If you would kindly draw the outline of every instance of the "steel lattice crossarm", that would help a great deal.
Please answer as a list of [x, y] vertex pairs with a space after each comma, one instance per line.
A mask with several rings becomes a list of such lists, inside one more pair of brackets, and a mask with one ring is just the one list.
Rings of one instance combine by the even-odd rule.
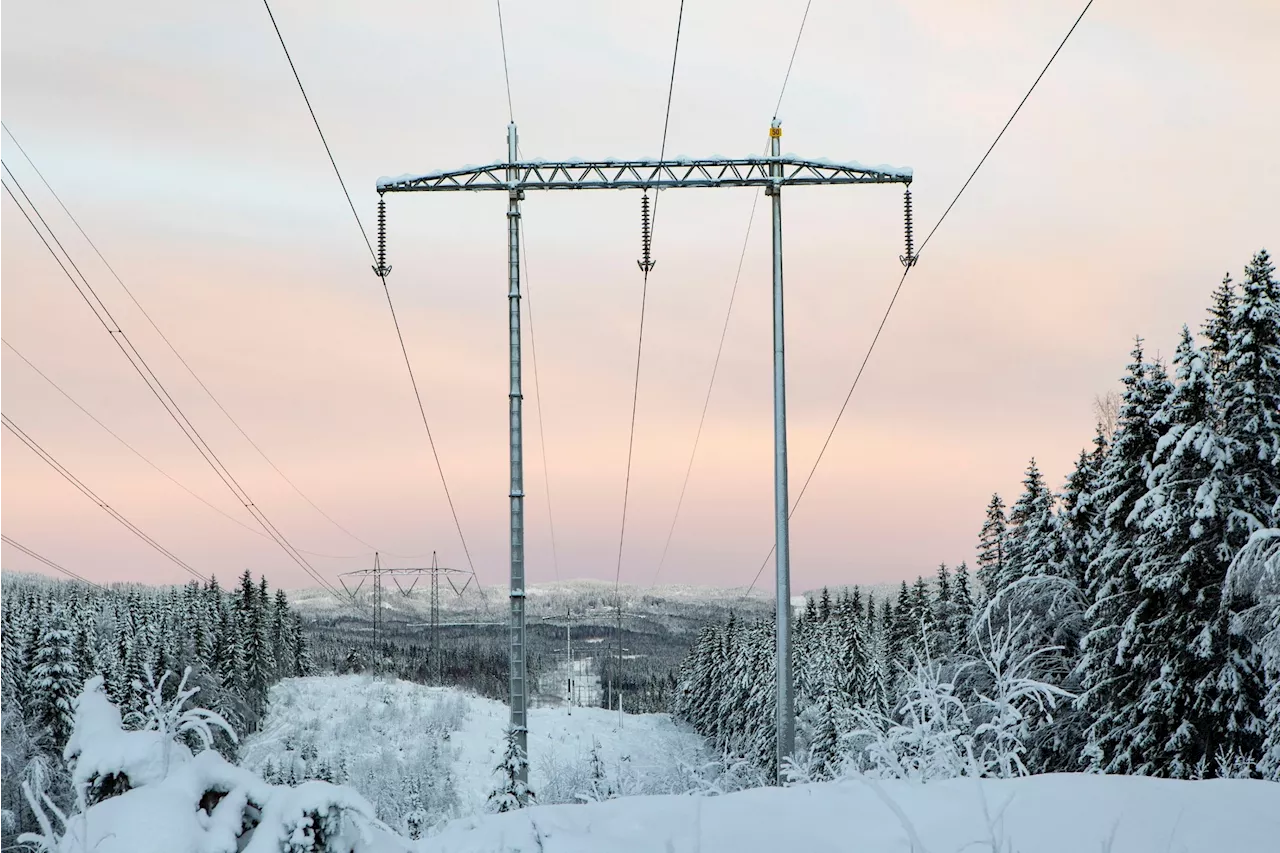
[[911, 184], [911, 169], [803, 159], [790, 156], [756, 156], [737, 159], [722, 158], [658, 160], [534, 161], [501, 162], [448, 171], [380, 178], [377, 183], [378, 192], [621, 189], [660, 189], [690, 187], [752, 187], [894, 183]]

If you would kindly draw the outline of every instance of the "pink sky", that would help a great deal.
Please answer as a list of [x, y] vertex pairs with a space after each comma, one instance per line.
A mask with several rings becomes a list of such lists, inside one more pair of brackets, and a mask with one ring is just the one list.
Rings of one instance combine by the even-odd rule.
[[[792, 526], [794, 588], [896, 579], [969, 558], [989, 493], [1013, 497], [1032, 454], [1056, 485], [1092, 434], [1092, 398], [1116, 385], [1136, 333], [1167, 354], [1183, 321], [1198, 324], [1214, 284], [1280, 235], [1279, 113], [1274, 106], [1280, 7], [1269, 0], [1219, 3], [1098, 2], [912, 273], [874, 358]], [[378, 548], [464, 565], [378, 284], [263, 10], [253, 4], [8, 3], [4, 9], [3, 118], [148, 310], [250, 435], [329, 514]], [[815, 0], [782, 109], [787, 153], [913, 166], [919, 234], [935, 221], [1078, 13], [1080, 0], [847, 4]], [[614, 577], [640, 287], [638, 193], [529, 194], [524, 211], [560, 577]], [[320, 4], [278, 0], [273, 7], [363, 218], [371, 224], [377, 176], [495, 161], [505, 154], [506, 100], [493, 4], [421, 3]], [[485, 583], [503, 583], [507, 571], [505, 217], [499, 194], [390, 196], [391, 285], [474, 564]], [[663, 193], [651, 278], [623, 582], [649, 584], [674, 510], [751, 206], [751, 190]], [[515, 113], [527, 157], [657, 156], [678, 2], [649, 5], [504, 3]], [[793, 496], [808, 471], [901, 271], [901, 192], [893, 186], [789, 191], [784, 197]], [[738, 585], [749, 582], [772, 542], [769, 230], [761, 201], [704, 435], [662, 581]], [[3, 336], [84, 405], [174, 477], [231, 513], [249, 519], [162, 412], [8, 200], [3, 203]], [[226, 578], [248, 567], [289, 588], [307, 580], [275, 547], [210, 511], [137, 460], [6, 351], [3, 360], [3, 411], [109, 503], [199, 570]], [[742, 155], [760, 151], [805, 2], [687, 3], [667, 154]], [[251, 450], [178, 365], [62, 216], [7, 137], [3, 155], [126, 330], [257, 503], [298, 547], [337, 555], [367, 551], [313, 511]], [[6, 535], [94, 580], [182, 581], [183, 574], [117, 525], [6, 433], [3, 440], [3, 525]], [[531, 582], [554, 579], [531, 370], [526, 375], [528, 570]], [[324, 576], [370, 564], [362, 558], [314, 560]], [[37, 569], [29, 558], [5, 548], [5, 569]]]

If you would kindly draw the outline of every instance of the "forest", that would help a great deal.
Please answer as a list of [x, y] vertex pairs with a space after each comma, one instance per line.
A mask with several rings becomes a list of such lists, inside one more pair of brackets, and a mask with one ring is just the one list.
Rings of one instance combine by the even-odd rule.
[[[1280, 779], [1280, 341], [1280, 294], [1270, 256], [1264, 250], [1254, 255], [1238, 284], [1228, 276], [1215, 291], [1199, 335], [1184, 327], [1170, 366], [1148, 356], [1141, 339], [1133, 346], [1114, 423], [1103, 422], [1058, 491], [1032, 459], [1012, 506], [993, 494], [980, 532], [975, 570], [944, 565], [881, 602], [858, 591], [811, 600], [795, 622], [794, 662], [801, 773], [820, 778], [876, 769], [917, 777], [986, 772], [981, 756], [1003, 754], [1000, 739], [1020, 742], [1020, 772], [1090, 771], [1183, 778], [1224, 776]], [[681, 667], [673, 709], [722, 752], [774, 767], [775, 656], [772, 621], [731, 621], [704, 629]]]
[[[73, 703], [90, 677], [102, 675], [107, 696], [130, 719], [139, 717], [152, 690], [165, 673], [191, 671], [185, 686], [199, 689], [199, 704], [220, 714], [238, 734], [254, 730], [262, 716], [270, 686], [285, 677], [304, 675], [311, 670], [310, 652], [300, 616], [292, 610], [283, 589], [272, 593], [264, 576], [257, 583], [246, 569], [236, 590], [223, 590], [214, 577], [209, 583], [163, 588], [119, 584], [108, 587], [6, 573], [0, 619], [3, 662], [0, 689], [3, 693], [3, 780], [0, 787], [4, 818], [4, 847], [19, 833], [36, 829], [20, 788], [24, 780], [48, 791], [63, 806], [71, 800], [70, 781], [62, 755], [75, 717]], [[219, 751], [234, 759], [235, 743], [219, 730], [213, 742]], [[167, 700], [177, 691], [178, 678], [170, 678], [162, 690]]]

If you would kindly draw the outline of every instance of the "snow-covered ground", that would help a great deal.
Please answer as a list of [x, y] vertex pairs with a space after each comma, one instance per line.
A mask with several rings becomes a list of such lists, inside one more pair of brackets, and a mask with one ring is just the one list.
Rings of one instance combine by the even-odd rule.
[[[681, 792], [697, 787], [673, 772], [697, 744], [662, 716], [625, 718], [621, 727], [609, 712], [541, 711], [533, 718], [534, 750], [554, 772], [541, 777], [546, 790], [573, 791], [563, 777], [564, 761], [582, 754], [587, 738], [602, 744], [595, 752], [632, 769], [591, 792], [620, 798], [577, 805], [542, 805], [500, 815], [474, 814], [444, 822], [411, 819], [412, 839], [377, 820], [374, 806], [352, 789], [320, 781], [268, 783], [209, 749], [195, 754], [172, 738], [189, 728], [206, 747], [217, 716], [182, 708], [191, 690], [170, 701], [154, 690], [143, 729], [123, 730], [120, 711], [108, 701], [97, 676], [78, 700], [74, 731], [67, 747], [80, 802], [70, 818], [42, 807], [41, 834], [22, 839], [55, 853], [314, 853], [321, 850], [378, 853], [769, 853], [776, 851], [852, 851], [872, 853], [1272, 853], [1280, 836], [1280, 784], [1252, 780], [1174, 781], [1140, 777], [1053, 775], [1004, 780], [963, 778], [921, 782], [856, 779], [784, 788], [759, 788], [718, 796], [625, 796], [641, 789], [634, 779], [668, 779]], [[273, 727], [249, 743], [250, 759], [318, 761], [327, 753], [384, 780], [384, 788], [406, 787], [421, 796], [424, 778], [441, 784], [470, 809], [490, 786], [485, 768], [496, 763], [496, 745], [503, 728], [502, 706], [450, 691], [357, 677], [296, 680], [276, 690]], [[590, 765], [598, 770], [606, 761], [592, 755]]]
[[853, 781], [750, 790], [718, 797], [661, 796], [624, 799], [578, 806], [543, 806], [506, 814], [455, 821], [421, 847], [434, 853], [602, 853], [775, 853], [779, 851], [882, 853], [1274, 853], [1280, 846], [1280, 785], [1258, 781], [1224, 780], [1189, 782], [1137, 777], [1115, 777], [1062, 774], [1010, 780], [955, 779], [928, 783]]
[[[415, 804], [401, 792], [417, 784], [418, 808], [426, 808], [422, 849], [444, 853], [495, 851], [554, 853], [772, 853], [785, 850], [902, 853], [1271, 853], [1280, 837], [1280, 784], [1232, 780], [1196, 782], [1064, 774], [1012, 780], [854, 781], [751, 790], [719, 796], [627, 796], [601, 803], [541, 806], [507, 815], [484, 815], [485, 800], [493, 787], [508, 715], [504, 704], [454, 690], [362, 676], [289, 679], [273, 688], [266, 726], [243, 745], [243, 766], [259, 772], [270, 763], [279, 769], [307, 745], [321, 761], [345, 768], [346, 782], [367, 798], [395, 830], [406, 831], [406, 817]], [[662, 715], [623, 715], [594, 708], [533, 708], [530, 721], [531, 786], [543, 801], [571, 802], [590, 787], [591, 752], [596, 748], [609, 785], [624, 795], [685, 790], [702, 755], [702, 740]]]
[[[380, 816], [398, 830], [414, 808], [425, 809], [428, 826], [442, 819], [479, 813], [498, 780], [493, 771], [498, 764], [509, 715], [507, 705], [456, 690], [364, 676], [349, 675], [288, 679], [272, 688], [264, 727], [243, 744], [241, 765], [256, 772], [280, 773], [305, 753], [334, 772], [335, 781], [350, 785], [375, 804]], [[661, 714], [625, 715], [589, 707], [532, 708], [529, 726], [530, 785], [543, 801], [569, 801], [586, 789], [593, 747], [614, 785], [625, 792], [646, 793], [675, 790], [679, 770], [702, 762], [703, 739]]]
[[549, 687], [539, 698], [539, 704], [549, 706], [566, 705], [596, 707], [600, 706], [604, 697], [604, 690], [600, 678], [594, 671], [594, 660], [589, 657], [578, 657], [568, 661], [565, 657], [558, 657], [547, 677], [541, 679], [541, 683]]

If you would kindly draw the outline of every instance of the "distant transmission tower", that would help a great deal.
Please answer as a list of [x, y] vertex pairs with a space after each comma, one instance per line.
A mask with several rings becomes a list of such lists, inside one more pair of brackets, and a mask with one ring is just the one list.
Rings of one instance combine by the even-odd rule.
[[[384, 587], [383, 577], [390, 577], [400, 593], [406, 598], [410, 596], [423, 576], [430, 576], [430, 592], [429, 653], [433, 659], [431, 666], [437, 683], [442, 682], [442, 656], [440, 652], [440, 621], [439, 617], [440, 579], [443, 575], [455, 594], [461, 597], [471, 582], [470, 572], [463, 570], [438, 566], [437, 554], [433, 551], [431, 567], [387, 568], [381, 567], [379, 555], [375, 553], [374, 568], [341, 573], [339, 579], [343, 586], [354, 599], [367, 579], [372, 576], [374, 672], [381, 672], [382, 646], [385, 642]], [[453, 576], [459, 574], [469, 576], [460, 588], [454, 583]], [[358, 577], [359, 581], [353, 589], [347, 586], [346, 577]], [[413, 578], [408, 587], [402, 585], [401, 578]]]

